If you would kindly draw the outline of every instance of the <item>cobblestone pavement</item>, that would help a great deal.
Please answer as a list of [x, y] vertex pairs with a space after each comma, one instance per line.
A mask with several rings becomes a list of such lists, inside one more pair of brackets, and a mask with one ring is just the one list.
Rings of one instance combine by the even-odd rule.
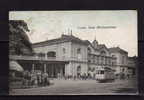
[[62, 80], [51, 80], [51, 81], [53, 84], [49, 86], [45, 87], [39, 87], [27, 89], [13, 89], [10, 93], [10, 95], [99, 95], [104, 94], [102, 95], [117, 94], [127, 94], [132, 95], [137, 93], [137, 89], [136, 80], [116, 80], [115, 82], [107, 83], [99, 83], [94, 80]]

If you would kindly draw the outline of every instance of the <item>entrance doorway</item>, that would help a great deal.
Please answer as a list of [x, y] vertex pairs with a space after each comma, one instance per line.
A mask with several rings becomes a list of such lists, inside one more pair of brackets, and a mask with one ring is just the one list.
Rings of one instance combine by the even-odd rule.
[[50, 78], [53, 78], [64, 77], [65, 73], [65, 65], [63, 64], [47, 64], [47, 72]]
[[78, 66], [77, 69], [77, 78], [80, 78], [81, 74], [81, 66]]

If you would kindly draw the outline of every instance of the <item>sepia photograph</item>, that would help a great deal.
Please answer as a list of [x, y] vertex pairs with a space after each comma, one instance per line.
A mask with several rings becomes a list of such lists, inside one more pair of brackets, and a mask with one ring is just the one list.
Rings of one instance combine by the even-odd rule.
[[138, 95], [138, 53], [137, 10], [72, 10], [70, 11], [9, 11], [9, 95]]

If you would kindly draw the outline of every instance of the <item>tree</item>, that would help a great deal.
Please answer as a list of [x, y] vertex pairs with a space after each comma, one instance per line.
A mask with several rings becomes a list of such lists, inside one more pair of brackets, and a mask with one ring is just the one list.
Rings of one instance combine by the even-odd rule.
[[9, 23], [9, 46], [10, 54], [23, 55], [29, 55], [33, 54], [32, 45], [26, 33], [27, 32], [29, 31], [27, 24], [22, 20], [10, 20]]

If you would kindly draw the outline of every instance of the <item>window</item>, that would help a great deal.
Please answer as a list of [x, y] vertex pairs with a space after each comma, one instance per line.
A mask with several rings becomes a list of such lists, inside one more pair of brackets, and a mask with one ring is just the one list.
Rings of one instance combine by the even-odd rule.
[[77, 73], [80, 73], [81, 71], [81, 66], [78, 66], [77, 69]]
[[99, 55], [97, 58], [97, 64], [99, 64]]
[[102, 56], [101, 58], [101, 63], [102, 65], [104, 60]]
[[91, 61], [92, 60], [88, 60], [89, 64]]
[[66, 49], [64, 47], [63, 49], [63, 54], [67, 53], [66, 52]]
[[114, 62], [112, 62], [112, 67], [114, 64]]
[[105, 51], [101, 51], [101, 56], [106, 56], [106, 52]]
[[81, 48], [78, 48], [77, 51], [77, 55], [78, 59], [82, 59], [81, 50]]
[[111, 62], [110, 57], [108, 60], [108, 63], [110, 66]]
[[122, 64], [124, 64], [125, 57], [123, 55], [122, 58]]
[[107, 62], [107, 59], [109, 58], [105, 57], [105, 64], [109, 64]]
[[104, 71], [100, 71], [100, 74], [104, 74]]
[[95, 56], [93, 54], [93, 63], [95, 63]]
[[122, 68], [122, 72], [126, 71], [124, 70], [126, 69]]
[[113, 59], [115, 56], [116, 55], [112, 55]]
[[95, 56], [95, 63], [97, 63], [97, 56]]
[[88, 71], [92, 70], [91, 69], [91, 67], [88, 67]]
[[81, 48], [78, 48], [77, 50], [77, 54], [81, 54]]
[[41, 57], [45, 57], [45, 54], [41, 52], [37, 54], [39, 55], [37, 56]]
[[56, 53], [57, 52], [51, 51], [47, 53], [47, 57], [56, 57]]
[[88, 53], [91, 53], [91, 49], [88, 47], [87, 51], [88, 49]]

